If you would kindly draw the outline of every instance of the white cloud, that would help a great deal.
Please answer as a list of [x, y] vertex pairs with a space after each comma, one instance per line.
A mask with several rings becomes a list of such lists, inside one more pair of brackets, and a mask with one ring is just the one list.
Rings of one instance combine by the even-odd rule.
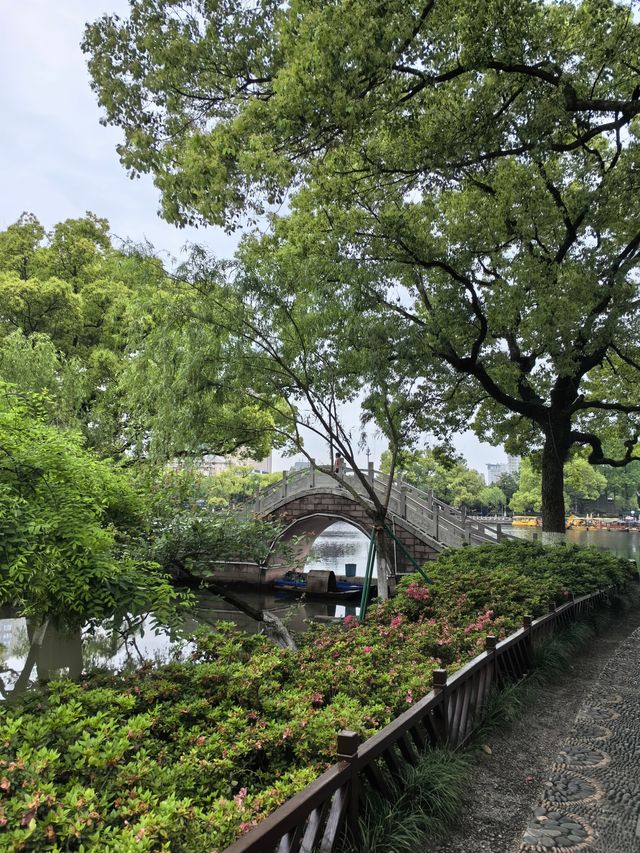
[[80, 47], [85, 24], [107, 12], [127, 13], [127, 0], [26, 0], [0, 9], [0, 78], [4, 81], [0, 91], [0, 228], [6, 227], [26, 209], [36, 214], [47, 228], [68, 217], [82, 216], [87, 209], [108, 218], [114, 233], [137, 241], [147, 238], [155, 245], [176, 256], [186, 241], [207, 243], [219, 256], [231, 256], [237, 241], [218, 229], [177, 229], [158, 218], [159, 196], [149, 177], [131, 182], [120, 165], [115, 149], [120, 132], [99, 125], [100, 111], [90, 86], [85, 60]]

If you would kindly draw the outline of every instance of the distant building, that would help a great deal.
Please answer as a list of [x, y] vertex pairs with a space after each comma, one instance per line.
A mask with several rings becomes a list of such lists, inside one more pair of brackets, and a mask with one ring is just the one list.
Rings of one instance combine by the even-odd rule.
[[[200, 473], [206, 476], [212, 476], [220, 473], [232, 466], [241, 466], [251, 468], [253, 472], [261, 474], [268, 474], [272, 473], [272, 453], [266, 459], [258, 460], [243, 457], [239, 454], [235, 454], [227, 456], [211, 454], [205, 454], [198, 460], [196, 459], [190, 460], [195, 466]], [[185, 463], [181, 460], [173, 460], [169, 466], [178, 469], [184, 467]]]
[[309, 461], [304, 457], [300, 455], [293, 463], [289, 469], [291, 471], [303, 470], [309, 467]]
[[492, 485], [505, 473], [507, 473], [507, 467], [506, 463], [487, 463], [487, 485]]
[[517, 475], [520, 463], [520, 458], [515, 456], [508, 455], [506, 463], [487, 463], [487, 485], [492, 485], [504, 474], [510, 474]]

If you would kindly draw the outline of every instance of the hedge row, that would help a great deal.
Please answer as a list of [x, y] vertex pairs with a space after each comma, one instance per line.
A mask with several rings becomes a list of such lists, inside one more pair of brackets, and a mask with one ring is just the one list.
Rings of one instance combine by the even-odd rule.
[[629, 563], [596, 550], [567, 547], [550, 550], [528, 542], [458, 550], [429, 565], [433, 583], [425, 584], [416, 574], [402, 582], [397, 598], [371, 610], [365, 625], [349, 616], [341, 627], [311, 625], [296, 654], [273, 646], [263, 637], [245, 634], [227, 622], [197, 637], [191, 658], [116, 676], [95, 674], [80, 683], [60, 681], [0, 710], [0, 848], [10, 850], [184, 851], [190, 853], [219, 851], [332, 764], [337, 731], [347, 727], [368, 737], [429, 690], [433, 668], [445, 665], [451, 672], [476, 655], [487, 632], [506, 635], [519, 626], [522, 613], [544, 613], [550, 603], [628, 579]]

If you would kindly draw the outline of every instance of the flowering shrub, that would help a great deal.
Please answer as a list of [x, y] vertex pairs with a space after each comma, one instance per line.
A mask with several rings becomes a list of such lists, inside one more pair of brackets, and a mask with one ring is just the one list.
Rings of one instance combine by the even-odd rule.
[[0, 710], [0, 848], [10, 850], [92, 849], [110, 851], [168, 850], [201, 853], [221, 850], [321, 773], [333, 760], [337, 732], [347, 727], [367, 738], [429, 691], [433, 669], [445, 665], [451, 672], [477, 654], [487, 632], [504, 635], [519, 626], [522, 613], [540, 614], [549, 601], [562, 602], [571, 588], [576, 593], [626, 579], [629, 565], [606, 554], [571, 548], [550, 551], [534, 545], [512, 543], [447, 553], [429, 567], [432, 585], [413, 575], [401, 583], [397, 598], [372, 609], [364, 625], [349, 616], [340, 627], [311, 625], [296, 653], [272, 646], [263, 636], [249, 635], [225, 622], [196, 637], [193, 658], [114, 677], [97, 673], [80, 684], [63, 680]]

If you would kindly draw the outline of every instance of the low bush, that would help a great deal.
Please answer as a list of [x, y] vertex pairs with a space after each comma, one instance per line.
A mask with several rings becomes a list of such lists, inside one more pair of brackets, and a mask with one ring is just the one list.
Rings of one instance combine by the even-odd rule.
[[332, 762], [337, 731], [347, 727], [367, 738], [429, 690], [433, 668], [445, 665], [452, 671], [476, 655], [486, 633], [508, 634], [518, 626], [523, 612], [541, 613], [550, 601], [563, 601], [570, 590], [577, 593], [627, 579], [628, 563], [599, 552], [570, 548], [549, 551], [535, 544], [509, 544], [447, 553], [428, 567], [434, 581], [427, 586], [417, 575], [404, 580], [396, 599], [374, 608], [364, 625], [350, 616], [338, 627], [311, 625], [296, 653], [273, 646], [262, 636], [248, 635], [226, 622], [197, 637], [191, 658], [120, 675], [94, 674], [81, 683], [60, 681], [0, 710], [0, 848], [26, 850], [183, 851], [190, 853], [219, 851], [311, 781]]

